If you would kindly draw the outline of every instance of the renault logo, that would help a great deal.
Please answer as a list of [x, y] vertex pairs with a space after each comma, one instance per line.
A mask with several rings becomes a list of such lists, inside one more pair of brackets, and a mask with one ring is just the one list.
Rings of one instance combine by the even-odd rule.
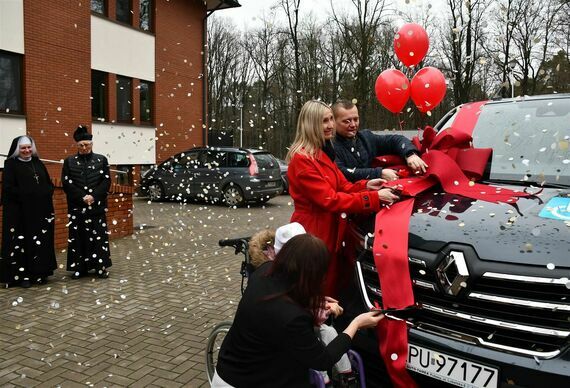
[[463, 252], [452, 251], [446, 255], [436, 270], [438, 279], [446, 294], [457, 296], [461, 291], [461, 289], [466, 287], [469, 276], [468, 270]]

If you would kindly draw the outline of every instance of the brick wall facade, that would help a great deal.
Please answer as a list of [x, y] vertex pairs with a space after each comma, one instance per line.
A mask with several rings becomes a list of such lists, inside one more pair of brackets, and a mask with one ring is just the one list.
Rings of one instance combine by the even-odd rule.
[[[91, 123], [91, 100], [90, 13], [90, 1], [48, 1], [24, 0], [24, 42], [25, 46], [24, 65], [24, 94], [28, 134], [35, 138], [41, 158], [60, 160], [76, 152], [72, 135], [78, 123]], [[61, 166], [57, 164], [45, 164], [53, 178], [60, 176]]]
[[206, 11], [204, 1], [172, 0], [156, 0], [156, 17], [155, 22], [156, 44], [156, 59], [155, 98], [156, 106], [155, 124], [157, 128], [156, 159], [157, 163], [166, 159], [174, 154], [196, 146], [203, 145], [202, 111], [203, 91], [203, 84], [204, 80], [202, 66], [203, 49], [202, 45], [203, 21]]
[[[23, 92], [27, 132], [35, 139], [41, 159], [60, 161], [76, 153], [73, 133], [78, 124], [91, 124], [91, 10], [89, 1], [48, 1], [24, 0], [24, 45]], [[203, 55], [203, 24], [206, 13], [205, 1], [200, 0], [154, 0], [152, 28], [155, 38], [155, 65], [156, 69], [152, 108], [153, 124], [156, 128], [156, 162], [160, 162], [178, 152], [203, 144]], [[108, 223], [112, 238], [131, 234], [133, 229], [132, 208], [133, 193], [140, 180], [140, 167], [135, 165], [131, 180], [135, 187], [114, 186], [109, 198]], [[61, 163], [45, 163], [57, 187], [54, 197], [56, 213], [56, 246], [60, 248], [67, 245], [67, 213], [65, 197], [60, 185]], [[107, 104], [109, 122], [117, 122], [115, 74], [108, 73]], [[133, 79], [132, 111], [136, 113], [139, 105], [138, 79]], [[138, 1], [132, 1], [133, 28], [138, 28]], [[115, 13], [115, 1], [107, 1], [108, 18], [113, 21]], [[140, 115], [134, 114], [133, 125], [140, 125]], [[97, 138], [92, 151], [97, 152]]]

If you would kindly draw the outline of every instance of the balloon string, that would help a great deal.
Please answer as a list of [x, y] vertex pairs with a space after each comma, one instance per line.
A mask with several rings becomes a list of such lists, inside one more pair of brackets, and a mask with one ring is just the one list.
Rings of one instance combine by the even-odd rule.
[[397, 113], [397, 118], [400, 130], [401, 131], [403, 131], [402, 122], [400, 114], [400, 112]]

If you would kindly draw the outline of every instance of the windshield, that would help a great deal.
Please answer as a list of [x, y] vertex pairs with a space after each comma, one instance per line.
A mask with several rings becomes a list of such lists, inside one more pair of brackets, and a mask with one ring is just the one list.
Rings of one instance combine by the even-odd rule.
[[492, 148], [493, 152], [490, 179], [501, 180], [524, 181], [539, 184], [570, 185], [570, 98], [532, 100], [501, 103], [492, 103], [484, 105], [473, 133], [473, 146], [479, 148]]

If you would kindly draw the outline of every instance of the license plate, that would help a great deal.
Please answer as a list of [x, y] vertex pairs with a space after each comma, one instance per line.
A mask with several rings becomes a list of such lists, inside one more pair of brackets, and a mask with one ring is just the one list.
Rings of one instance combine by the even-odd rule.
[[407, 368], [418, 373], [449, 383], [454, 384], [460, 387], [479, 388], [496, 388], [498, 384], [498, 369], [490, 367], [459, 358], [451, 356], [409, 343]]
[[276, 187], [277, 183], [273, 181], [271, 182], [266, 183], [266, 187]]

